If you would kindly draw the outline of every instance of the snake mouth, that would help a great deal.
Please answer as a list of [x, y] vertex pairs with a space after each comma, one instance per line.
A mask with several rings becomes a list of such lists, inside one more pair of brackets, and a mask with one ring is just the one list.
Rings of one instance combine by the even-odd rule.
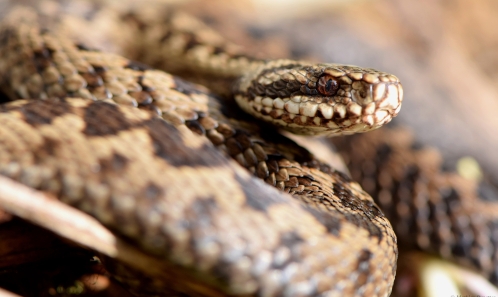
[[240, 86], [246, 88], [235, 92], [235, 98], [241, 108], [254, 116], [279, 126], [294, 133], [306, 135], [325, 135], [330, 136], [350, 134], [369, 131], [378, 128], [387, 123], [399, 113], [403, 96], [402, 86], [397, 77], [390, 74], [367, 68], [345, 65], [329, 64], [307, 65], [288, 64], [284, 66], [263, 69], [249, 81], [241, 82]]

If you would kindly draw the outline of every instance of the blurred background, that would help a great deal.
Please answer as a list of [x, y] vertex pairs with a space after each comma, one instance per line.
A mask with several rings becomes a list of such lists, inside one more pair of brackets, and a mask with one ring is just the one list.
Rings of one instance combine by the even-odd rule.
[[234, 29], [234, 22], [242, 23], [244, 28], [249, 28], [250, 37], [261, 41], [254, 45], [246, 44], [247, 48], [278, 57], [295, 57], [327, 62], [334, 62], [375, 68], [395, 74], [400, 78], [404, 88], [405, 99], [397, 123], [411, 127], [421, 143], [433, 145], [443, 149], [447, 164], [452, 164], [465, 155], [477, 159], [482, 167], [496, 179], [498, 175], [498, 160], [495, 156], [498, 145], [498, 34], [494, 28], [498, 28], [498, 2], [491, 0], [466, 1], [462, 0], [440, 0], [402, 1], [391, 0], [321, 1], [262, 1], [238, 1], [236, 5], [229, 1], [210, 1], [203, 5], [194, 5], [195, 9], [220, 16], [218, 28], [239, 43], [244, 44], [248, 39]]

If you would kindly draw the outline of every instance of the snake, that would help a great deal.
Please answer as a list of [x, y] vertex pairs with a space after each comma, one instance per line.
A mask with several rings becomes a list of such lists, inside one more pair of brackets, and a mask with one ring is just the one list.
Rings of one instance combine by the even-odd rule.
[[[222, 114], [230, 114], [230, 106], [223, 106], [209, 92], [178, 78], [117, 55], [89, 49], [49, 30], [51, 21], [28, 10], [18, 10], [5, 20], [2, 31], [0, 75], [4, 78], [4, 92], [12, 98], [39, 98], [44, 100], [15, 101], [2, 106], [2, 174], [32, 188], [47, 192], [95, 217], [112, 230], [131, 240], [148, 252], [171, 263], [190, 280], [174, 280], [179, 283], [200, 282], [196, 287], [177, 285], [179, 291], [190, 295], [201, 294], [203, 287], [215, 288], [227, 295], [291, 296], [325, 294], [338, 291], [351, 296], [369, 295], [388, 296], [392, 287], [396, 257], [396, 240], [389, 223], [367, 194], [352, 181], [309, 155], [294, 155], [291, 149], [281, 150], [286, 140], [275, 142], [261, 132], [256, 134], [239, 120], [230, 121]], [[229, 62], [245, 59], [249, 64], [243, 75], [228, 73], [236, 78], [233, 93], [242, 110], [292, 131], [310, 134], [346, 134], [375, 128], [390, 120], [399, 110], [401, 85], [395, 76], [370, 69], [332, 64], [313, 64], [288, 60], [266, 61], [232, 57]], [[301, 205], [291, 204], [292, 198], [272, 192], [258, 193], [260, 185], [211, 153], [207, 145], [176, 132], [175, 127], [186, 127], [203, 136], [267, 184], [290, 194], [302, 201]], [[197, 45], [188, 32], [179, 38], [191, 38], [180, 48], [187, 61], [191, 50], [198, 54], [206, 48], [218, 56], [227, 53], [210, 45]], [[162, 40], [171, 40], [171, 53], [175, 53], [178, 37], [173, 33]], [[218, 61], [215, 72], [223, 72], [224, 63]]]
[[[37, 190], [51, 193], [62, 201], [94, 216], [106, 226], [152, 255], [172, 265], [178, 278], [159, 289], [162, 294], [206, 295], [207, 288], [222, 296], [242, 295], [269, 296], [389, 296], [395, 276], [398, 240], [386, 216], [359, 184], [282, 135], [270, 125], [299, 134], [333, 136], [374, 130], [387, 123], [399, 112], [403, 95], [401, 84], [394, 75], [356, 66], [287, 60], [266, 60], [243, 54], [200, 23], [175, 11], [168, 10], [159, 18], [149, 19], [130, 9], [116, 19], [141, 42], [132, 44], [141, 58], [139, 62], [111, 53], [91, 48], [62, 33], [64, 9], [62, 4], [54, 13], [17, 6], [3, 22], [0, 31], [0, 74], [2, 90], [13, 101], [0, 106], [0, 174]], [[496, 276], [493, 265], [485, 262], [485, 252], [494, 241], [484, 236], [473, 242], [468, 240], [469, 229], [475, 232], [493, 220], [476, 217], [470, 226], [461, 220], [454, 222], [461, 228], [452, 236], [436, 228], [437, 235], [426, 235], [434, 216], [441, 220], [441, 202], [432, 198], [433, 207], [421, 213], [430, 219], [415, 244], [448, 257], [469, 259], [492, 279]], [[375, 171], [383, 187], [400, 191], [420, 193], [416, 177], [428, 175], [422, 162], [409, 163], [412, 168], [423, 168], [397, 181], [385, 181], [407, 166], [398, 158], [389, 166], [394, 144], [362, 143], [351, 137], [350, 142], [335, 141], [349, 163], [372, 164], [362, 159], [355, 161], [351, 154], [374, 160], [373, 154], [380, 158]], [[444, 179], [449, 185], [433, 187], [463, 204], [462, 191], [461, 180]], [[381, 189], [383, 199], [373, 194], [391, 217], [402, 213]], [[409, 233], [417, 223], [410, 221], [395, 230], [403, 234]], [[352, 170], [352, 175], [368, 187], [368, 178]], [[103, 8], [96, 4], [87, 18], [94, 16]], [[376, 131], [366, 133], [378, 141], [383, 139]], [[429, 173], [438, 174], [438, 167], [431, 164]], [[410, 142], [399, 150], [413, 151]], [[434, 237], [440, 245], [434, 248]], [[194, 83], [206, 84], [209, 89]]]

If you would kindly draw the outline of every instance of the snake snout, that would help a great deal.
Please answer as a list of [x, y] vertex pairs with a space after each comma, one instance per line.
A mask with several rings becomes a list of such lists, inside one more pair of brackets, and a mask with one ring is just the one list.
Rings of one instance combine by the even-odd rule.
[[388, 122], [397, 115], [401, 107], [403, 96], [403, 90], [400, 81], [390, 82], [384, 82], [380, 81], [375, 83], [370, 83], [363, 81], [356, 81], [352, 83], [352, 89], [350, 92], [351, 101], [357, 104], [361, 107], [361, 114], [363, 122], [371, 126], [380, 126]]

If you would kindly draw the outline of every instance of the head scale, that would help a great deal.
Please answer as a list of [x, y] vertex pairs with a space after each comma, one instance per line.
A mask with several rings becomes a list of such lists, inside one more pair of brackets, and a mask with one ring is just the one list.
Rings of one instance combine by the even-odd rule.
[[267, 63], [251, 71], [241, 78], [234, 93], [237, 102], [245, 111], [259, 118], [275, 124], [295, 133], [309, 135], [326, 135], [331, 136], [358, 133], [375, 129], [389, 122], [400, 110], [403, 94], [402, 86], [397, 77], [390, 74], [371, 69], [347, 65], [333, 64], [315, 64], [285, 60], [275, 60]]

